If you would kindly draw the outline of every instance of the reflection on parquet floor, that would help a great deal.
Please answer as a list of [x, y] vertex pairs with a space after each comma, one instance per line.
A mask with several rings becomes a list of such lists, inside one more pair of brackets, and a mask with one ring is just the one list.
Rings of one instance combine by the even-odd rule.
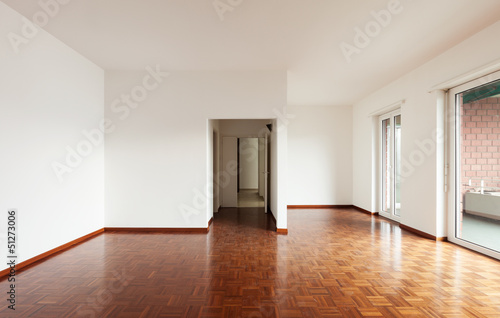
[[239, 193], [237, 195], [237, 206], [241, 208], [250, 207], [264, 207], [264, 199], [263, 197], [259, 195], [258, 190], [240, 189]]
[[[500, 262], [445, 242], [435, 242], [412, 235], [383, 219], [362, 214], [353, 210], [289, 210], [289, 236], [275, 235], [273, 221], [258, 209], [226, 209], [217, 214], [209, 234], [105, 233], [20, 273], [18, 279], [16, 315], [6, 311], [6, 297], [1, 297], [0, 317], [325, 317], [500, 317]], [[6, 296], [7, 283], [4, 279], [0, 284], [0, 292]]]

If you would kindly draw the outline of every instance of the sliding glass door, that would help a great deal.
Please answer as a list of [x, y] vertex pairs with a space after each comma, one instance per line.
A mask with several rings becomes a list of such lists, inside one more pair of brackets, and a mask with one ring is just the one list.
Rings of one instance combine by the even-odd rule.
[[380, 151], [381, 173], [381, 202], [380, 215], [399, 221], [401, 214], [401, 202], [400, 198], [401, 186], [401, 180], [400, 176], [401, 168], [401, 118], [400, 109], [387, 114], [380, 116], [381, 137], [380, 142], [381, 147]]
[[450, 208], [452, 212], [449, 239], [459, 244], [498, 258], [500, 250], [500, 72], [450, 90], [450, 111], [451, 133], [454, 141], [450, 148], [454, 166], [453, 173], [454, 178], [453, 193], [453, 203]]

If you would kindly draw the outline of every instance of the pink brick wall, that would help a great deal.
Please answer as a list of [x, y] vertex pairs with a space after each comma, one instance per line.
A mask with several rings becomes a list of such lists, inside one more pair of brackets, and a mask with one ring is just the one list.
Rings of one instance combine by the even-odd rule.
[[485, 180], [485, 186], [500, 187], [500, 98], [489, 98], [467, 104], [464, 104], [461, 110], [462, 120], [461, 127], [462, 131], [461, 135], [462, 151], [462, 182], [467, 184], [470, 177], [473, 178], [473, 186], [478, 187], [479, 178]]

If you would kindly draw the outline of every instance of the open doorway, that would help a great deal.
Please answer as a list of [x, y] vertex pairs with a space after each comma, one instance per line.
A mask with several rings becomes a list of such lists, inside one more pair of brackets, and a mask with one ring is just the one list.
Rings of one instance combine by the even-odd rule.
[[[207, 202], [207, 224], [216, 219], [217, 212], [223, 212], [227, 214], [234, 214], [236, 218], [247, 216], [246, 211], [253, 211], [260, 215], [266, 220], [274, 223], [277, 231], [281, 233], [287, 233], [286, 202], [285, 196], [286, 146], [287, 129], [285, 125], [280, 125], [277, 119], [209, 119], [207, 127]], [[264, 164], [259, 167], [259, 196], [264, 196], [264, 207], [252, 208], [238, 208], [238, 156], [238, 138], [259, 138], [259, 148], [266, 152], [258, 152]], [[260, 217], [255, 222], [263, 221]]]
[[266, 182], [267, 172], [265, 159], [265, 138], [249, 137], [238, 138], [238, 182], [237, 207], [242, 208], [251, 207], [255, 208], [256, 207], [263, 208], [265, 204], [264, 182]]
[[267, 213], [271, 204], [271, 157], [272, 143], [271, 139], [272, 120], [258, 119], [253, 120], [217, 120], [212, 122], [213, 129], [212, 136], [219, 139], [212, 143], [220, 146], [212, 148], [216, 153], [213, 157], [214, 187], [218, 189], [214, 192], [214, 212], [218, 211], [218, 208], [260, 208]]

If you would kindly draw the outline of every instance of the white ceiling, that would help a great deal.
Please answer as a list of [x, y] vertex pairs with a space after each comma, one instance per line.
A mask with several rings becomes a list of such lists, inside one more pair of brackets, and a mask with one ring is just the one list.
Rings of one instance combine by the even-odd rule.
[[[232, 11], [225, 12], [223, 22], [214, 8], [212, 0], [59, 0], [66, 3], [44, 28], [56, 37], [104, 69], [142, 69], [146, 66], [158, 64], [167, 70], [288, 70], [289, 105], [350, 105], [366, 95], [387, 84], [498, 20], [500, 16], [500, 0], [399, 0], [403, 12], [392, 16], [391, 20], [360, 54], [353, 54], [349, 64], [339, 48], [342, 41], [352, 45], [356, 28], [364, 29], [366, 24], [375, 21], [370, 11], [386, 9], [391, 0], [214, 0], [224, 3], [236, 3]], [[4, 0], [2, 1], [30, 19], [40, 9], [39, 0]]]

